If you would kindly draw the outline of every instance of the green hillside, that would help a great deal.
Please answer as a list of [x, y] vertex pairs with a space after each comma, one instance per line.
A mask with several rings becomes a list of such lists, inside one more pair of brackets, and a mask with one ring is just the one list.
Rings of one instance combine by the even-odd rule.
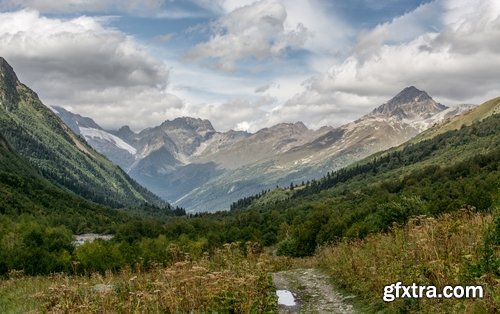
[[70, 269], [72, 246], [72, 233], [95, 232], [113, 232], [116, 226], [132, 219], [128, 216], [119, 212], [88, 201], [73, 193], [56, 186], [45, 179], [25, 160], [14, 152], [0, 133], [0, 277], [13, 269], [22, 270], [28, 274], [48, 273], [56, 271], [66, 271]]
[[55, 226], [63, 225], [77, 233], [92, 231], [110, 232], [115, 224], [128, 220], [126, 216], [116, 211], [88, 201], [68, 191], [54, 185], [40, 175], [39, 172], [13, 151], [0, 133], [0, 214], [17, 220], [21, 217], [31, 217], [40, 222]]
[[166, 205], [159, 198], [135, 182], [123, 171], [90, 147], [84, 140], [73, 133], [52, 111], [42, 104], [36, 93], [20, 82], [10, 65], [0, 56], [0, 131], [18, 153], [24, 157], [50, 181], [90, 200], [115, 207], [136, 206], [145, 203], [160, 205]]
[[[274, 202], [268, 198], [275, 198], [276, 193], [264, 193], [233, 204], [233, 211], [242, 215], [246, 212], [266, 217], [271, 211], [276, 225], [280, 226], [275, 233], [266, 236], [280, 243], [278, 253], [301, 256], [312, 254], [318, 245], [334, 242], [346, 237], [357, 238], [379, 230], [386, 230], [394, 223], [404, 224], [409, 217], [422, 214], [435, 215], [471, 206], [481, 211], [492, 210], [500, 205], [500, 115], [496, 114], [455, 130], [442, 133], [432, 138], [414, 143], [410, 143], [368, 159], [355, 165], [327, 175], [321, 179], [308, 183], [304, 187], [296, 188], [288, 199]], [[267, 230], [269, 218], [263, 218], [264, 224], [258, 228], [263, 231]]]
[[[11, 270], [22, 270], [28, 274], [44, 274], [63, 271], [67, 272], [74, 271], [71, 266], [73, 261], [77, 260], [75, 249], [73, 245], [73, 234], [94, 233], [115, 234], [118, 240], [134, 240], [139, 233], [143, 236], [159, 235], [156, 229], [161, 227], [160, 221], [146, 216], [164, 218], [168, 216], [186, 214], [181, 210], [172, 210], [168, 208], [159, 208], [152, 206], [144, 206], [122, 210], [113, 209], [87, 200], [64, 188], [55, 185], [46, 179], [22, 157], [17, 154], [0, 132], [0, 278]], [[101, 263], [105, 256], [94, 257], [91, 259]], [[135, 251], [136, 262], [140, 260], [142, 253]], [[91, 258], [81, 253], [78, 258]], [[118, 262], [108, 257], [114, 265]], [[111, 255], [106, 250], [103, 255]]]

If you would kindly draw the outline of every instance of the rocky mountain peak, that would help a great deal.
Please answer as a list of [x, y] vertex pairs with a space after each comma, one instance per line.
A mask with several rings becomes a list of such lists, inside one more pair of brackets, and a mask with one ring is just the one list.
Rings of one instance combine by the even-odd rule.
[[400, 105], [412, 102], [419, 102], [432, 100], [432, 98], [424, 91], [420, 90], [413, 86], [410, 86], [405, 88], [390, 100], [389, 99], [388, 104], [399, 105]]
[[131, 136], [135, 135], [135, 132], [131, 130], [131, 128], [127, 125], [125, 125], [121, 127], [116, 131], [113, 133], [116, 135], [123, 138], [128, 138]]
[[162, 123], [161, 126], [162, 128], [171, 129], [183, 129], [195, 131], [209, 131], [216, 132], [209, 120], [197, 118], [187, 117], [180, 117], [173, 120], [168, 120]]
[[293, 124], [296, 129], [302, 130], [306, 131], [309, 130], [305, 124], [301, 121], [299, 121]]
[[3, 57], [0, 57], [0, 77], [2, 77], [2, 79], [9, 78], [9, 80], [14, 82], [18, 82], [18, 78], [13, 69]]
[[19, 100], [19, 96], [16, 89], [17, 84], [19, 84], [19, 81], [13, 69], [7, 62], [4, 58], [0, 57], [0, 105], [7, 109], [13, 107]]
[[131, 126], [125, 125], [121, 127], [116, 131], [121, 132], [133, 132], [130, 127]]
[[381, 115], [385, 117], [395, 117], [401, 119], [426, 119], [448, 108], [447, 107], [436, 102], [424, 91], [420, 90], [413, 86], [409, 86], [404, 89], [386, 103], [374, 109], [370, 115]]
[[136, 143], [137, 145], [137, 139], [138, 141], [137, 135], [128, 125], [124, 125], [117, 130], [109, 130], [108, 132], [118, 137], [123, 140], [127, 143], [130, 144], [135, 147]]

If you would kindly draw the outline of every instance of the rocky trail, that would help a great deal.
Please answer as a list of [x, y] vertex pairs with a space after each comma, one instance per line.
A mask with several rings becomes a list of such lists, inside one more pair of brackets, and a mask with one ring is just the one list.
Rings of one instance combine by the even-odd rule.
[[329, 277], [318, 270], [317, 269], [295, 269], [287, 271], [279, 272], [273, 274], [273, 280], [277, 290], [277, 294], [279, 298], [279, 313], [285, 314], [292, 313], [356, 313], [350, 301], [355, 296], [347, 296], [337, 291], [329, 282]]

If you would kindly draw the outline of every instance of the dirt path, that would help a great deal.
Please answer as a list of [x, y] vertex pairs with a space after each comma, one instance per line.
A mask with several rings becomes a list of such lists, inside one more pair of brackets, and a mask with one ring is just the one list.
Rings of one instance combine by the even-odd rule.
[[277, 290], [281, 290], [280, 293], [286, 297], [281, 300], [285, 300], [290, 291], [294, 297], [295, 305], [279, 305], [279, 313], [356, 313], [349, 301], [354, 296], [346, 296], [336, 291], [329, 282], [329, 277], [323, 274], [319, 271], [315, 269], [294, 269], [273, 274], [273, 280]]

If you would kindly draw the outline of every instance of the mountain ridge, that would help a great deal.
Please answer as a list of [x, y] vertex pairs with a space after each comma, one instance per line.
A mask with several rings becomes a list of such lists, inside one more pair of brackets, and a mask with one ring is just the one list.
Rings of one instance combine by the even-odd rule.
[[16, 89], [16, 85], [19, 81], [12, 67], [7, 62], [3, 57], [0, 57], [0, 103], [6, 110], [13, 109], [8, 107], [13, 105], [19, 101], [19, 96]]
[[[271, 187], [289, 185], [291, 181], [299, 182], [312, 179], [327, 171], [337, 169], [380, 150], [399, 145], [427, 128], [451, 115], [459, 113], [461, 109], [454, 110], [436, 102], [426, 92], [411, 86], [404, 89], [394, 97], [357, 120], [336, 128], [326, 126], [316, 130], [310, 130], [302, 122], [282, 123], [250, 133], [238, 131], [217, 132], [209, 121], [197, 118], [182, 117], [165, 121], [158, 126], [148, 128], [136, 133], [125, 127], [109, 132], [116, 135], [123, 134], [130, 145], [137, 149], [136, 160], [127, 166], [130, 174], [141, 183], [159, 195], [180, 206], [197, 209], [202, 207], [209, 210], [222, 209], [233, 200]], [[179, 185], [171, 185], [187, 173], [192, 177], [197, 175], [202, 179], [191, 185], [186, 179]]]

